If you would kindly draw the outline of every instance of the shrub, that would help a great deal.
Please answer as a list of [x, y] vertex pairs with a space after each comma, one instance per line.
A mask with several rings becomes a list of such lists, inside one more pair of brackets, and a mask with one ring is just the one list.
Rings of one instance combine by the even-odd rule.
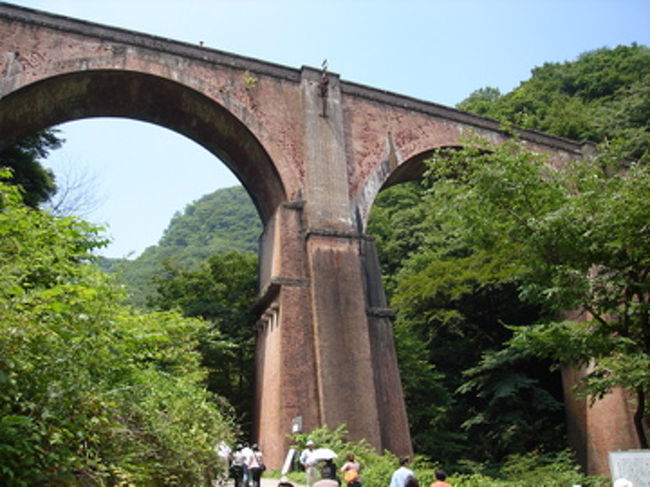
[[205, 485], [215, 476], [215, 444], [232, 436], [230, 423], [203, 388], [204, 374], [196, 348], [204, 321], [183, 318], [175, 313], [138, 314], [121, 304], [125, 298], [120, 287], [93, 265], [92, 250], [101, 244], [94, 227], [71, 218], [58, 218], [24, 206], [17, 188], [0, 182], [0, 367], [0, 482], [1, 486], [66, 485], [100, 486], [132, 483], [140, 486]]
[[[581, 474], [569, 450], [544, 454], [537, 452], [510, 456], [500, 468], [496, 468], [493, 476], [486, 473], [486, 465], [467, 463], [468, 470], [475, 469], [470, 473], [454, 474], [450, 472], [448, 480], [454, 487], [564, 487], [575, 484], [585, 487], [596, 487], [607, 482], [604, 477], [589, 477]], [[291, 437], [298, 452], [303, 450], [308, 439], [313, 440], [317, 446], [330, 448], [338, 454], [337, 464], [340, 468], [347, 454], [353, 453], [362, 466], [361, 478], [363, 487], [384, 487], [389, 484], [393, 472], [398, 466], [398, 459], [393, 453], [386, 451], [382, 456], [364, 440], [353, 442], [346, 440], [348, 433], [344, 424], [332, 430], [326, 427], [316, 429], [308, 434], [296, 434]], [[418, 478], [420, 486], [426, 487], [434, 481], [435, 471], [442, 466], [436, 462], [416, 454], [411, 467]], [[295, 473], [290, 475], [294, 482], [303, 483], [305, 478]]]

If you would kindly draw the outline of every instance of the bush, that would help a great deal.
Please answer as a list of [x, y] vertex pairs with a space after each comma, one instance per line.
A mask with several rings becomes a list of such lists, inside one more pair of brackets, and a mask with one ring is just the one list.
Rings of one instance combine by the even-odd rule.
[[[581, 474], [569, 451], [562, 451], [554, 453], [544, 454], [536, 452], [508, 457], [505, 463], [492, 475], [488, 475], [483, 464], [467, 463], [468, 470], [473, 469], [472, 473], [450, 474], [447, 480], [455, 487], [565, 487], [576, 484], [586, 487], [596, 487], [608, 481], [603, 477], [588, 477]], [[350, 442], [346, 440], [347, 432], [344, 424], [333, 430], [325, 427], [314, 430], [308, 434], [296, 434], [292, 436], [293, 442], [298, 451], [302, 451], [308, 439], [314, 441], [318, 447], [332, 448], [338, 455], [337, 464], [339, 468], [344, 463], [346, 454], [353, 453], [362, 466], [361, 477], [363, 487], [384, 487], [389, 484], [393, 472], [398, 466], [398, 457], [387, 451], [380, 455], [365, 441]], [[441, 465], [420, 455], [415, 455], [411, 468], [415, 472], [421, 487], [428, 487], [435, 479], [435, 472]], [[290, 475], [294, 482], [304, 483], [304, 477], [294, 473]]]
[[204, 374], [196, 348], [197, 338], [206, 325], [200, 320], [183, 318], [175, 313], [138, 314], [121, 304], [125, 297], [120, 287], [93, 265], [92, 250], [102, 243], [97, 238], [98, 229], [71, 218], [59, 218], [25, 207], [16, 188], [0, 182], [0, 381], [0, 486], [67, 485], [101, 486], [122, 483], [142, 486], [205, 485], [214, 477], [217, 463], [213, 445], [232, 436], [230, 423], [203, 388]]

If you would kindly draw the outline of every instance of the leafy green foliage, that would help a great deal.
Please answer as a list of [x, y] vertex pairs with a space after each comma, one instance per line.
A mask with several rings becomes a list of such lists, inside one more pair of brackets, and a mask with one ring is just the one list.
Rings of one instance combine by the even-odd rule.
[[[563, 419], [559, 401], [561, 397], [558, 375], [548, 375], [547, 366], [514, 354], [484, 368], [478, 366], [485, 357], [496, 352], [512, 335], [501, 323], [528, 324], [540, 314], [538, 308], [520, 303], [509, 273], [504, 273], [497, 259], [486, 253], [472, 253], [455, 241], [456, 236], [442, 219], [437, 218], [435, 208], [426, 204], [427, 188], [421, 184], [394, 186], [380, 195], [373, 208], [369, 228], [378, 243], [384, 272], [393, 272], [388, 288], [391, 305], [398, 310], [394, 328], [400, 369], [413, 441], [419, 452], [449, 464], [465, 459], [498, 461], [509, 453], [526, 451], [538, 447], [552, 448], [562, 443]], [[391, 240], [409, 236], [409, 224], [414, 230], [413, 244], [400, 246]], [[529, 398], [545, 398], [531, 409]], [[386, 242], [389, 250], [388, 266], [384, 261]]]
[[139, 314], [120, 304], [125, 299], [121, 288], [93, 265], [92, 250], [103, 243], [95, 237], [99, 229], [71, 218], [57, 218], [24, 206], [16, 187], [0, 183], [0, 370], [0, 484], [10, 486], [95, 484], [104, 486], [127, 481], [139, 485], [204, 485], [215, 473], [213, 445], [232, 436], [229, 421], [203, 387], [205, 377], [196, 348], [207, 323], [199, 320], [184, 318], [175, 313]]
[[[585, 322], [543, 320], [535, 327], [514, 327], [516, 334], [511, 343], [519, 349], [565, 363], [592, 366], [592, 371], [583, 381], [584, 389], [595, 397], [601, 397], [615, 386], [628, 387], [643, 395], [650, 385], [649, 368], [635, 369], [648, 364], [650, 327], [648, 323], [649, 296], [650, 250], [650, 168], [645, 164], [617, 165], [621, 152], [603, 147], [599, 157], [568, 162], [560, 171], [550, 167], [543, 156], [528, 151], [515, 140], [495, 147], [473, 139], [466, 149], [438, 154], [430, 162], [430, 177], [435, 181], [426, 202], [438, 211], [439, 219], [447, 224], [458, 245], [477, 253], [486, 252], [499, 262], [501, 270], [515, 277], [521, 297], [556, 313], [566, 310], [577, 310], [585, 313]], [[644, 446], [643, 427], [637, 429], [640, 442]], [[645, 414], [642, 409], [637, 414], [641, 417]]]
[[548, 63], [533, 69], [531, 78], [523, 82], [508, 94], [502, 95], [493, 88], [484, 88], [473, 93], [466, 99], [458, 104], [458, 108], [512, 123], [521, 128], [538, 130], [561, 136], [579, 140], [586, 139], [598, 143], [607, 140], [621, 140], [626, 154], [637, 159], [650, 151], [650, 135], [647, 130], [650, 117], [650, 53], [649, 47], [633, 44], [612, 49], [603, 48], [584, 53], [576, 61], [561, 63]]
[[[449, 472], [448, 480], [454, 487], [529, 487], [533, 486], [562, 487], [578, 483], [584, 487], [597, 487], [607, 481], [602, 477], [588, 477], [581, 474], [569, 452], [564, 449], [555, 453], [542, 454], [536, 451], [509, 456], [500, 469], [492, 473], [486, 472], [483, 465], [474, 463], [466, 469], [473, 472], [468, 474]], [[354, 454], [361, 465], [361, 481], [365, 487], [382, 487], [389, 483], [394, 470], [398, 468], [399, 459], [389, 452], [380, 454], [364, 441], [354, 442], [347, 440], [347, 431], [345, 425], [341, 425], [333, 430], [327, 427], [318, 428], [307, 434], [292, 434], [294, 447], [299, 451], [305, 448], [306, 441], [310, 439], [315, 442], [317, 447], [329, 447], [338, 454], [339, 468], [347, 454]], [[432, 463], [422, 456], [416, 455], [411, 465], [420, 485], [430, 485], [434, 480], [435, 471], [442, 466], [438, 463]], [[297, 483], [304, 483], [304, 474], [298, 472], [290, 473], [290, 478]]]
[[63, 141], [57, 137], [55, 129], [41, 131], [22, 139], [12, 146], [0, 151], [0, 160], [4, 166], [13, 170], [6, 181], [20, 186], [23, 191], [23, 201], [29, 206], [35, 208], [50, 198], [56, 191], [54, 176], [51, 171], [44, 168], [40, 161], [46, 158], [49, 152], [60, 147]]
[[453, 476], [448, 479], [455, 487], [528, 487], [532, 486], [555, 487], [562, 487], [570, 485], [580, 485], [584, 487], [597, 487], [607, 483], [607, 479], [602, 476], [586, 476], [580, 473], [579, 468], [574, 462], [569, 451], [563, 450], [555, 453], [542, 454], [536, 451], [508, 457], [502, 468], [492, 476], [482, 473], [461, 474]]
[[253, 324], [253, 305], [257, 295], [257, 255], [252, 253], [229, 252], [224, 254], [216, 254], [201, 262], [197, 270], [191, 270], [167, 265], [166, 270], [169, 275], [155, 279], [158, 293], [150, 302], [151, 306], [158, 309], [181, 311], [185, 316], [198, 317], [208, 321], [211, 325], [200, 335], [200, 348], [204, 364], [209, 370], [208, 389], [226, 398], [236, 411], [240, 425], [246, 430], [250, 425], [250, 417], [253, 401], [253, 385], [255, 328]]
[[541, 448], [551, 450], [563, 438], [564, 428], [561, 419], [564, 412], [561, 404], [558, 399], [560, 391], [553, 388], [554, 384], [537, 360], [530, 359], [510, 349], [496, 351], [490, 350], [484, 352], [478, 365], [465, 370], [463, 374], [466, 380], [457, 390], [469, 410], [468, 418], [460, 427], [471, 432], [471, 437], [476, 437], [476, 433], [480, 433], [480, 443], [490, 450], [489, 458], [497, 460], [512, 452], [526, 452]]
[[410, 182], [395, 186], [381, 193], [373, 208], [367, 231], [373, 236], [377, 246], [381, 251], [381, 269], [387, 294], [392, 294], [396, 284], [396, 279], [399, 271], [411, 253], [420, 248], [424, 241], [426, 228], [422, 228], [426, 209], [419, 204], [421, 200], [423, 189], [419, 182]]

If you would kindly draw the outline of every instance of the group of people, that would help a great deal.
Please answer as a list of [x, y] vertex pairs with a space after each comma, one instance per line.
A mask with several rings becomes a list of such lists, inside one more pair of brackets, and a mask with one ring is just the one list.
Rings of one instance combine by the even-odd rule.
[[[410, 458], [406, 457], [401, 459], [399, 468], [393, 473], [390, 484], [390, 487], [419, 487], [419, 483], [415, 474], [409, 467], [411, 462]], [[445, 470], [438, 470], [435, 474], [436, 480], [429, 487], [453, 487], [446, 480], [447, 476]]]
[[[299, 461], [305, 471], [306, 477], [306, 487], [341, 487], [340, 472], [343, 482], [349, 487], [361, 487], [361, 465], [356, 459], [354, 454], [348, 454], [342, 467], [338, 470], [334, 462], [335, 455], [328, 457], [322, 457], [315, 454], [315, 443], [310, 440], [306, 442], [306, 447], [300, 454]], [[218, 455], [227, 463], [229, 475], [234, 481], [234, 487], [260, 487], [261, 476], [265, 469], [264, 458], [258, 445], [238, 444], [233, 452], [226, 444], [221, 444], [217, 450]], [[392, 475], [389, 487], [420, 487], [417, 478], [410, 466], [411, 462], [409, 457], [401, 458], [399, 466]], [[446, 481], [446, 474], [443, 470], [439, 470], [435, 473], [436, 479], [429, 487], [453, 487]], [[280, 481], [279, 487], [294, 487], [284, 476]]]
[[[315, 443], [310, 440], [306, 442], [306, 447], [302, 452], [299, 460], [305, 471], [307, 487], [339, 487], [341, 482], [339, 477], [337, 468], [333, 460], [333, 457], [325, 458], [320, 457], [314, 454]], [[349, 454], [340, 470], [343, 476], [343, 481], [350, 487], [361, 487], [360, 473], [361, 467], [353, 454]], [[322, 462], [319, 475], [317, 466]]]
[[[313, 441], [308, 441], [305, 448], [300, 456], [300, 462], [305, 470], [307, 487], [339, 487], [341, 482], [337, 474], [337, 470], [332, 458], [323, 459], [313, 455], [315, 445]], [[391, 478], [390, 487], [420, 487], [415, 473], [410, 468], [411, 458], [401, 458], [399, 467], [395, 470]], [[353, 454], [349, 454], [340, 470], [343, 475], [343, 481], [349, 487], [361, 487], [361, 466]], [[452, 487], [446, 480], [447, 476], [445, 470], [436, 470], [435, 475], [436, 479], [429, 487]], [[318, 474], [317, 465], [323, 461], [320, 471], [320, 480]]]
[[257, 444], [250, 446], [246, 444], [238, 444], [235, 450], [228, 455], [229, 471], [229, 475], [234, 481], [234, 487], [260, 487], [260, 479], [263, 471], [266, 469], [262, 452]]

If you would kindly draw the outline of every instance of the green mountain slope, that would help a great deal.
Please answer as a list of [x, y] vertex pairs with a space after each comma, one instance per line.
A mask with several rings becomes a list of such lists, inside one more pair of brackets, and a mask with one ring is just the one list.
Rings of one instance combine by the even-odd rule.
[[495, 118], [522, 128], [537, 130], [577, 140], [585, 139], [598, 143], [607, 140], [620, 140], [624, 150], [633, 158], [641, 158], [650, 154], [650, 133], [647, 128], [650, 117], [650, 47], [633, 43], [629, 46], [619, 46], [613, 49], [603, 48], [583, 53], [574, 61], [559, 63], [547, 63], [532, 70], [532, 76], [510, 92], [502, 96], [497, 88], [488, 87], [477, 90], [458, 105], [460, 109]]
[[147, 248], [139, 257], [133, 260], [119, 259], [102, 259], [101, 265], [106, 271], [119, 273], [130, 292], [132, 303], [137, 306], [144, 306], [148, 295], [152, 294], [153, 288], [150, 282], [153, 276], [163, 273], [163, 262], [170, 261], [185, 267], [192, 267], [202, 260], [213, 254], [231, 251], [250, 251], [257, 252], [259, 236], [262, 230], [261, 222], [252, 201], [243, 187], [237, 186], [217, 190], [188, 205], [183, 212], [174, 215], [158, 244]]

